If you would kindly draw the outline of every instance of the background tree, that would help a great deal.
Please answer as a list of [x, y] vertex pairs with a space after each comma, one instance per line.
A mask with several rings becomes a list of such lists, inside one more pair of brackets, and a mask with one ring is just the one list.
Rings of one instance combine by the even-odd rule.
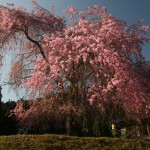
[[0, 135], [5, 135], [16, 134], [17, 132], [17, 122], [18, 124], [17, 120], [12, 117], [9, 117], [10, 111], [11, 110], [15, 108], [16, 106], [16, 102], [12, 101], [9, 101], [5, 103], [3, 102], [1, 102], [1, 111], [0, 126]]

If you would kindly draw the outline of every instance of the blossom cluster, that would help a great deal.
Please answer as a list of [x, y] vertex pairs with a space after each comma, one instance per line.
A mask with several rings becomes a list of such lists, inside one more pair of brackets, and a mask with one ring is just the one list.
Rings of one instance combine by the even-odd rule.
[[[139, 62], [144, 61], [142, 54], [141, 47], [145, 39], [142, 36], [145, 31], [149, 29], [146, 25], [140, 28], [136, 28], [141, 22], [136, 22], [133, 26], [129, 26], [123, 21], [119, 20], [107, 13], [106, 8], [101, 8], [97, 6], [90, 8], [86, 11], [78, 12], [72, 5], [66, 12], [71, 16], [73, 25], [65, 28], [63, 32], [59, 32], [51, 36], [47, 35], [44, 36], [44, 43], [42, 46], [47, 56], [48, 61], [43, 60], [42, 58], [37, 60], [35, 67], [35, 71], [32, 77], [27, 80], [27, 86], [32, 89], [36, 90], [43, 90], [43, 92], [54, 92], [68, 90], [72, 86], [77, 87], [78, 89], [77, 93], [83, 95], [82, 87], [83, 83], [86, 91], [86, 100], [93, 104], [95, 103], [102, 111], [111, 102], [120, 104], [124, 109], [129, 111], [140, 112], [145, 103], [149, 106], [150, 99], [149, 88], [150, 90], [150, 85], [147, 79], [137, 72], [136, 59]], [[97, 20], [93, 19], [93, 16], [97, 16]], [[82, 95], [80, 101], [84, 101]], [[43, 88], [41, 89], [41, 84]], [[74, 16], [78, 15], [78, 17]]]

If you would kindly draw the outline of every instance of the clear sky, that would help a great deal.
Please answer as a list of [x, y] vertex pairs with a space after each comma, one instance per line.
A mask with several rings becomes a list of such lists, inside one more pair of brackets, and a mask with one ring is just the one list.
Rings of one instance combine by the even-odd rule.
[[[120, 19], [127, 21], [128, 24], [132, 24], [135, 21], [139, 19], [144, 19], [143, 25], [149, 25], [150, 27], [150, 0], [37, 0], [38, 4], [45, 8], [49, 10], [50, 6], [54, 6], [55, 8], [55, 14], [59, 15], [64, 16], [63, 12], [62, 12], [68, 5], [72, 5], [77, 9], [81, 10], [85, 10], [87, 7], [96, 5], [105, 6], [107, 7], [108, 12], [117, 18]], [[22, 6], [28, 9], [31, 9], [32, 7], [30, 2], [32, 1], [30, 0], [0, 0], [0, 5], [5, 5], [6, 7], [6, 3], [14, 3], [16, 7], [17, 6]], [[12, 90], [9, 92], [7, 86], [4, 86], [2, 92], [3, 96], [2, 101], [15, 100], [22, 98], [23, 94], [19, 94], [17, 97]], [[143, 46], [143, 54], [148, 62], [149, 60], [150, 62], [150, 42], [149, 44], [145, 44], [145, 46]], [[5, 66], [3, 69], [3, 77], [7, 78], [7, 74], [10, 62], [9, 61], [10, 57], [7, 57], [5, 60]]]

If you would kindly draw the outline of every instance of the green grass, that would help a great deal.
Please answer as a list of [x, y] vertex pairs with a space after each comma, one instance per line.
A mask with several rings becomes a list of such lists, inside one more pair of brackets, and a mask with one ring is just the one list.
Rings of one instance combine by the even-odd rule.
[[150, 150], [150, 139], [148, 138], [129, 139], [121, 138], [104, 138], [84, 137], [86, 138], [80, 137], [75, 137], [59, 135], [16, 135], [12, 136], [0, 136], [0, 150]]

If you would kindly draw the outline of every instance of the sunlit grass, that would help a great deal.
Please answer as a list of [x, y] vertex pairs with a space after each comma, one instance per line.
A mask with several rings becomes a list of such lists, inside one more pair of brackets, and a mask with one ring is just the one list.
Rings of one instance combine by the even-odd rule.
[[0, 136], [0, 150], [150, 150], [150, 139], [146, 138], [147, 139], [142, 138], [138, 139], [134, 139], [116, 138], [105, 138], [83, 137], [75, 137], [59, 135], [15, 135], [13, 136]]

